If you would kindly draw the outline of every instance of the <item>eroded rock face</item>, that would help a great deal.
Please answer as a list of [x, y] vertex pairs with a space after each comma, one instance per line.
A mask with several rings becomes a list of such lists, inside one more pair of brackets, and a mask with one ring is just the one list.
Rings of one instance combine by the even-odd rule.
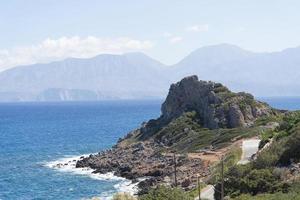
[[229, 108], [228, 115], [228, 126], [231, 128], [242, 126], [243, 126], [247, 125], [245, 123], [245, 119], [244, 115], [241, 110], [239, 106], [237, 105], [233, 105]]
[[252, 125], [256, 118], [272, 114], [272, 109], [267, 104], [256, 101], [252, 95], [244, 92], [238, 93], [233, 93], [220, 83], [209, 82], [205, 81], [199, 81], [197, 76], [191, 76], [183, 79], [179, 82], [171, 85], [168, 96], [167, 97], [161, 108], [162, 114], [160, 118], [156, 120], [150, 120], [141, 130], [142, 134], [142, 138], [148, 138], [158, 130], [173, 119], [178, 117], [188, 111], [197, 111], [202, 126], [210, 129], [225, 128], [247, 127]]
[[221, 84], [212, 82], [199, 81], [197, 76], [191, 76], [183, 79], [179, 82], [171, 86], [168, 96], [162, 106], [162, 120], [166, 121], [179, 116], [184, 112], [192, 110], [197, 111], [204, 127], [212, 129], [219, 128], [231, 128], [247, 126], [251, 125], [256, 118], [262, 116], [271, 114], [272, 110], [268, 105], [254, 100], [253, 96], [244, 92], [238, 93], [233, 93]]
[[215, 83], [202, 81], [198, 81], [197, 76], [190, 76], [192, 77], [187, 77], [183, 79], [179, 82], [171, 85], [168, 96], [167, 97], [161, 108], [162, 112], [162, 119], [167, 121], [180, 116], [184, 112], [191, 110], [196, 110], [199, 114], [199, 116], [205, 125], [206, 126], [212, 128], [216, 128], [218, 127], [217, 123], [214, 119], [214, 109], [212, 105], [217, 104], [221, 102], [221, 100], [213, 91]]

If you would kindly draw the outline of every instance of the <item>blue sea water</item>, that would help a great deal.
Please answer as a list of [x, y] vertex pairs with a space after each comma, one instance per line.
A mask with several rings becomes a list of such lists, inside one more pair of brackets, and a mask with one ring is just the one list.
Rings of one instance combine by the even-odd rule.
[[[78, 199], [89, 198], [95, 196], [109, 195], [118, 191], [117, 185], [121, 180], [104, 180], [94, 179], [89, 176], [69, 173], [66, 173], [46, 167], [47, 163], [64, 157], [77, 156], [84, 154], [92, 153], [109, 148], [121, 137], [131, 130], [137, 127], [143, 122], [160, 115], [160, 107], [161, 101], [107, 101], [105, 102], [61, 103], [0, 103], [0, 200], [13, 199], [20, 200], [35, 199]], [[277, 108], [295, 110], [300, 108], [300, 98], [261, 98], [261, 100], [266, 101], [271, 105]]]
[[260, 97], [258, 99], [264, 102], [266, 102], [273, 107], [278, 109], [289, 110], [300, 110], [300, 97]]
[[157, 117], [160, 113], [160, 101], [113, 101], [109, 102], [61, 103], [22, 103], [0, 104], [0, 199], [4, 200], [9, 199], [17, 200], [38, 199], [78, 199], [98, 196], [104, 193], [112, 193], [117, 191], [114, 186], [119, 182], [116, 180], [106, 181], [93, 179], [88, 176], [65, 173], [45, 167], [45, 163], [68, 156], [80, 155], [90, 153], [109, 148], [121, 137], [132, 129], [137, 128], [143, 121]]

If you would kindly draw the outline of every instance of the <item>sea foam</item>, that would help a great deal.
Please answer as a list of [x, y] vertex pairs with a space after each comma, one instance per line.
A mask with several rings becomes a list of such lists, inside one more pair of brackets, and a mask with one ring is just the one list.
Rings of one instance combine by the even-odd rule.
[[87, 155], [73, 156], [67, 156], [63, 158], [45, 163], [44, 166], [61, 172], [74, 174], [79, 175], [87, 176], [93, 179], [100, 180], [113, 181], [117, 181], [118, 183], [114, 185], [114, 187], [116, 191], [115, 192], [109, 191], [99, 194], [99, 198], [102, 200], [111, 200], [114, 193], [123, 192], [133, 195], [137, 193], [137, 186], [138, 182], [134, 183], [131, 181], [127, 179], [121, 177], [115, 176], [113, 172], [111, 172], [104, 174], [97, 173], [93, 173], [94, 170], [90, 168], [76, 168], [76, 162], [84, 157], [87, 157], [91, 154], [85, 154]]

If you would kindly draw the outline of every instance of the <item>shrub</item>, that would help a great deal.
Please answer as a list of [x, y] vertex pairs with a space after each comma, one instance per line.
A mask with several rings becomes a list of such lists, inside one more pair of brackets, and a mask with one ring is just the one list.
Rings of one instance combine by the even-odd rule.
[[254, 196], [250, 195], [246, 195], [244, 194], [233, 199], [235, 200], [300, 200], [300, 195], [297, 193], [291, 193], [287, 194], [283, 193], [277, 193], [273, 194], [262, 194]]
[[137, 199], [129, 194], [125, 193], [119, 193], [117, 194], [116, 194], [113, 196], [113, 200], [137, 200]]
[[259, 193], [271, 192], [272, 193], [279, 190], [280, 191], [281, 189], [280, 181], [279, 177], [274, 176], [271, 170], [267, 169], [262, 169], [260, 170], [252, 170], [246, 178], [248, 192], [253, 195], [255, 195]]
[[[242, 153], [242, 149], [237, 146], [234, 146], [227, 154], [224, 159], [224, 171], [225, 173], [230, 170], [231, 170], [232, 167], [236, 165], [236, 163], [240, 160]], [[212, 175], [210, 178], [209, 183], [214, 184], [218, 181], [220, 180], [221, 163], [219, 163], [215, 166], [214, 166]]]
[[230, 92], [227, 87], [226, 87], [222, 85], [217, 85], [216, 87], [215, 85], [214, 91], [215, 93], [219, 93], [224, 92], [229, 93]]
[[151, 190], [150, 191], [148, 194], [143, 195], [138, 199], [141, 200], [192, 200], [193, 198], [191, 197], [182, 190], [178, 188], [173, 188], [162, 186], [160, 186], [156, 188]]
[[262, 131], [261, 138], [261, 140], [259, 144], [259, 149], [262, 149], [264, 146], [266, 144], [271, 141], [269, 140], [274, 136], [275, 132], [271, 130], [265, 130], [267, 131]]
[[283, 165], [289, 165], [292, 160], [295, 162], [299, 162], [300, 160], [300, 147], [299, 149], [300, 143], [300, 126], [297, 126], [293, 132], [294, 132], [286, 141], [285, 145], [283, 146], [285, 147], [279, 159], [278, 164]]
[[[231, 197], [236, 197], [242, 194], [247, 194], [256, 195], [262, 193], [286, 192], [288, 192], [289, 185], [281, 181], [280, 176], [275, 169], [275, 172], [271, 169], [253, 169], [250, 163], [246, 165], [241, 165], [233, 167], [226, 175], [226, 178], [224, 183], [225, 189], [225, 194]], [[215, 195], [216, 199], [220, 199], [220, 193], [216, 192]], [[217, 184], [216, 189], [220, 192], [220, 184]]]

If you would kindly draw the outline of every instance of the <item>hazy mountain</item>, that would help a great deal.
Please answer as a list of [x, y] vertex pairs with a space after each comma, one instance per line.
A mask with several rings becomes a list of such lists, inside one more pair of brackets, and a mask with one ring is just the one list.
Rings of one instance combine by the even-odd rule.
[[160, 98], [166, 95], [170, 83], [175, 82], [188, 75], [197, 74], [200, 79], [221, 82], [227, 85], [237, 91], [248, 91], [258, 96], [297, 96], [300, 92], [300, 48], [291, 48], [280, 52], [266, 53], [255, 53], [244, 50], [234, 45], [222, 44], [218, 45], [205, 47], [198, 49], [173, 66], [167, 66], [141, 53], [131, 53], [120, 55], [113, 55], [105, 54], [87, 59], [70, 58], [62, 61], [54, 62], [47, 64], [39, 64], [17, 67], [0, 73], [0, 101], [44, 101], [51, 100], [55, 101], [66, 100], [89, 100], [112, 99], [155, 98]]
[[45, 90], [40, 93], [39, 94], [36, 98], [37, 101], [93, 101], [109, 99], [115, 99], [119, 97], [110, 96], [107, 96], [103, 95], [99, 92], [89, 90], [69, 89], [50, 88]]
[[[45, 64], [39, 64], [17, 67], [0, 73], [0, 91], [1, 95], [0, 100], [17, 100], [48, 100], [43, 97], [49, 97], [49, 88], [55, 88], [60, 90], [51, 90], [51, 96], [60, 93], [64, 90], [69, 93], [72, 90], [82, 91], [87, 90], [93, 93], [98, 99], [107, 98], [147, 98], [160, 97], [165, 94], [162, 91], [167, 90], [169, 82], [161, 71], [164, 70], [165, 66], [141, 53], [130, 53], [122, 55], [101, 55], [88, 59], [80, 59], [72, 58], [62, 61]], [[24, 92], [28, 96], [24, 97]], [[71, 96], [67, 100], [72, 100]], [[60, 99], [64, 100], [65, 98]]]
[[200, 79], [218, 81], [227, 85], [237, 91], [248, 91], [258, 96], [297, 96], [300, 92], [300, 48], [291, 48], [280, 52], [266, 53], [252, 53], [231, 45], [215, 45], [197, 50], [175, 65], [172, 70], [176, 71], [177, 76], [181, 76], [191, 74], [197, 74]]
[[214, 69], [214, 66], [222, 64], [221, 65], [235, 61], [240, 61], [254, 56], [257, 54], [242, 49], [236, 46], [227, 44], [221, 44], [219, 45], [209, 46], [197, 49], [191, 53], [183, 59], [177, 64], [173, 66], [171, 70], [175, 72], [176, 78], [178, 80], [184, 76], [189, 75], [196, 74], [200, 75], [204, 74], [211, 73], [211, 69]]

